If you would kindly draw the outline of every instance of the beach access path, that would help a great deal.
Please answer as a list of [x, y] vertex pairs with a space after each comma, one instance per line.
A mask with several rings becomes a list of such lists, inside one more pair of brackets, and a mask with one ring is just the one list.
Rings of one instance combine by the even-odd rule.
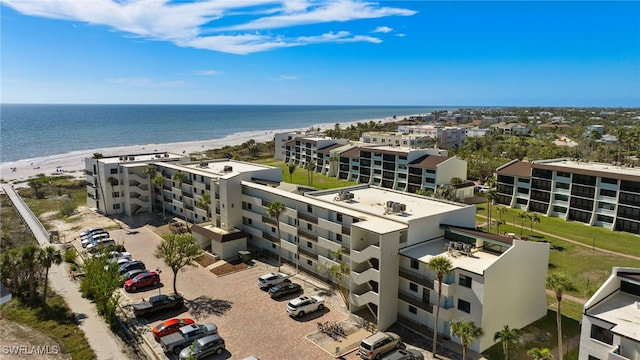
[[[72, 279], [69, 273], [68, 264], [62, 263], [58, 265], [53, 265], [50, 270], [49, 275], [50, 286], [58, 295], [62, 296], [71, 310], [76, 314], [76, 318], [79, 322], [79, 328], [83, 330], [89, 344], [96, 354], [98, 360], [109, 360], [126, 359], [130, 358], [122, 349], [120, 344], [113, 333], [103, 319], [98, 315], [95, 305], [89, 300], [82, 297], [79, 291], [79, 282]], [[0, 184], [2, 189], [11, 200], [17, 211], [24, 220], [26, 225], [30, 228], [41, 247], [52, 246], [63, 250], [60, 245], [50, 243], [48, 234], [40, 222], [10, 184]]]

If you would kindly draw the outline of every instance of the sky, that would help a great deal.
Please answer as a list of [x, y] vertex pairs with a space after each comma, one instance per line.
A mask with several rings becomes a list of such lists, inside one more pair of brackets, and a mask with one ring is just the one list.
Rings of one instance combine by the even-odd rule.
[[1, 103], [131, 104], [237, 104], [350, 105], [640, 107], [640, 1], [615, 2], [429, 1], [293, 0], [0, 0], [1, 51], [0, 96]]

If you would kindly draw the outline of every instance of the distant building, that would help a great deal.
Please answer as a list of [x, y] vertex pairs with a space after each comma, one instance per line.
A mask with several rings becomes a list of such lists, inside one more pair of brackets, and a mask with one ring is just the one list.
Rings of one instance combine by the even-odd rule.
[[508, 135], [525, 136], [529, 134], [529, 130], [525, 124], [519, 123], [507, 123], [502, 122], [495, 124], [491, 125], [491, 128], [495, 130], [496, 132]]
[[561, 136], [553, 141], [556, 146], [562, 146], [571, 148], [579, 145], [578, 143], [569, 138], [565, 136]]
[[423, 135], [429, 137], [437, 142], [438, 146], [445, 148], [455, 148], [463, 146], [464, 144], [466, 129], [461, 127], [447, 127], [428, 125], [403, 125], [398, 127], [398, 132], [406, 134], [410, 134]]
[[497, 175], [497, 203], [560, 218], [581, 222], [589, 225], [640, 234], [640, 169], [636, 168], [616, 166], [609, 164], [581, 162], [565, 159], [552, 159], [529, 162], [514, 160], [496, 169]]
[[605, 359], [612, 360], [631, 360], [640, 359], [640, 268], [632, 268], [614, 267], [610, 276], [589, 300], [585, 303], [581, 325], [579, 360]]
[[428, 135], [398, 132], [364, 132], [359, 140], [365, 144], [393, 146], [400, 147], [423, 148], [430, 147], [435, 143], [432, 137]]
[[465, 133], [465, 137], [484, 137], [489, 136], [492, 132], [493, 131], [489, 128], [471, 127], [473, 128], [467, 128]]
[[275, 146], [274, 159], [281, 161], [285, 161], [286, 153], [287, 142], [297, 138], [301, 138], [305, 137], [312, 138], [325, 138], [324, 132], [312, 131], [287, 131], [289, 132], [276, 133], [274, 136], [274, 144]]
[[604, 126], [602, 125], [588, 125], [584, 133], [584, 137], [591, 137], [594, 133], [594, 132], [599, 134], [600, 136], [604, 134]]

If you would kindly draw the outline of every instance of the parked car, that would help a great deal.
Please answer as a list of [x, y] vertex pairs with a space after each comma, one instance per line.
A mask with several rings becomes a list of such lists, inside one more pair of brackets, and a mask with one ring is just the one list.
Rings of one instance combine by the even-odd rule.
[[385, 354], [395, 349], [399, 349], [402, 343], [399, 335], [391, 332], [378, 332], [362, 340], [358, 353], [362, 358], [367, 360], [380, 359]]
[[148, 301], [144, 301], [133, 305], [134, 315], [137, 317], [149, 315], [166, 309], [175, 308], [181, 308], [184, 304], [184, 299], [180, 295], [174, 294], [168, 295], [163, 294], [150, 297]]
[[180, 360], [185, 360], [189, 359], [198, 360], [212, 354], [216, 354], [219, 355], [223, 353], [225, 349], [225, 341], [217, 334], [206, 336], [194, 341], [192, 345], [185, 348], [180, 352], [179, 357]]
[[115, 246], [116, 244], [115, 240], [110, 238], [105, 238], [107, 239], [103, 239], [97, 240], [86, 247], [86, 250], [90, 252], [94, 252], [108, 247], [111, 246]]
[[160, 283], [160, 277], [158, 273], [154, 272], [148, 272], [142, 273], [137, 275], [133, 278], [125, 281], [124, 286], [125, 291], [129, 292], [134, 291], [141, 288], [152, 285], [154, 286]]
[[273, 286], [269, 289], [269, 293], [272, 298], [277, 298], [289, 294], [302, 292], [302, 288], [299, 284], [287, 282], [284, 282]]
[[324, 298], [317, 296], [301, 296], [297, 298], [290, 301], [287, 306], [287, 311], [290, 316], [294, 316], [301, 317], [308, 313], [309, 313], [321, 310], [324, 308]]
[[413, 349], [400, 349], [392, 352], [383, 357], [381, 360], [424, 360], [424, 355], [420, 351]]
[[267, 274], [260, 276], [258, 280], [258, 286], [263, 289], [267, 289], [273, 286], [289, 280], [289, 275], [282, 273], [267, 273]]
[[165, 352], [172, 352], [178, 355], [182, 349], [192, 344], [194, 341], [206, 336], [216, 334], [218, 333], [217, 326], [212, 323], [206, 323], [201, 325], [193, 324], [181, 327], [177, 332], [168, 335], [161, 338], [161, 346]]
[[91, 236], [92, 234], [100, 232], [104, 232], [104, 229], [100, 227], [92, 227], [94, 228], [90, 228], [84, 231], [79, 234], [81, 239], [83, 239]]
[[189, 318], [175, 318], [163, 321], [152, 329], [154, 338], [158, 341], [164, 336], [177, 332], [181, 327], [193, 324], [195, 323], [193, 319]]
[[150, 272], [146, 269], [134, 269], [129, 271], [128, 271], [123, 275], [122, 276], [123, 281], [125, 281], [131, 279], [140, 274], [143, 273]]
[[121, 265], [119, 269], [119, 273], [122, 275], [131, 270], [138, 269], [144, 269], [146, 268], [145, 264], [141, 261], [132, 261], [125, 264]]
[[107, 238], [109, 237], [109, 233], [103, 230], [97, 230], [96, 232], [92, 233], [85, 237], [81, 237], [81, 244], [83, 248], [85, 248], [89, 245], [95, 242], [95, 240], [102, 238]]

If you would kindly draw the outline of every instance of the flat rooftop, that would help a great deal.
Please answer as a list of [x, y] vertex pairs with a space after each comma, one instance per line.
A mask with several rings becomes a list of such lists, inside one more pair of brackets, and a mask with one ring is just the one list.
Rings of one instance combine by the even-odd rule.
[[[346, 189], [353, 195], [353, 199], [342, 201], [336, 199], [340, 189], [309, 193], [308, 192], [307, 196], [345, 208], [347, 208], [364, 213], [372, 213], [378, 216], [382, 216], [387, 217], [391, 220], [407, 223], [411, 220], [432, 216], [447, 212], [459, 210], [472, 205], [468, 205], [442, 201], [431, 198], [402, 193], [382, 188], [372, 187], [356, 187]], [[397, 202], [406, 206], [406, 210], [401, 213], [389, 213], [385, 215], [385, 209], [387, 201]]]
[[622, 336], [634, 339], [640, 342], [640, 310], [637, 304], [640, 301], [640, 297], [626, 293], [618, 290], [614, 295], [608, 297], [607, 299], [587, 310], [587, 314], [610, 323], [615, 324], [611, 331]]
[[533, 162], [535, 167], [550, 166], [557, 167], [561, 167], [578, 170], [587, 171], [602, 172], [625, 175], [638, 176], [640, 179], [640, 168], [623, 167], [605, 163], [583, 162], [579, 162], [572, 160], [560, 159], [555, 161], [543, 161]]
[[[106, 156], [100, 159], [100, 161], [106, 164], [125, 163], [151, 162], [156, 161], [176, 160], [178, 159], [185, 158], [185, 155], [180, 155], [172, 153], [166, 152], [155, 152], [153, 153], [131, 154], [124, 155]], [[188, 159], [188, 155], [186, 158]]]
[[224, 178], [225, 177], [231, 177], [240, 173], [269, 169], [273, 169], [273, 167], [263, 165], [237, 161], [233, 160], [213, 160], [209, 161], [203, 161], [198, 163], [176, 164], [163, 164], [163, 166], [172, 167], [179, 169], [188, 169], [189, 173], [210, 177], [212, 176]]
[[442, 256], [448, 258], [451, 262], [454, 269], [457, 268], [466, 270], [483, 276], [485, 270], [495, 262], [500, 256], [477, 249], [472, 251], [471, 255], [467, 256], [460, 253], [449, 253], [448, 248], [449, 244], [449, 240], [439, 239], [402, 249], [398, 253], [420, 261], [427, 264], [433, 257]]

